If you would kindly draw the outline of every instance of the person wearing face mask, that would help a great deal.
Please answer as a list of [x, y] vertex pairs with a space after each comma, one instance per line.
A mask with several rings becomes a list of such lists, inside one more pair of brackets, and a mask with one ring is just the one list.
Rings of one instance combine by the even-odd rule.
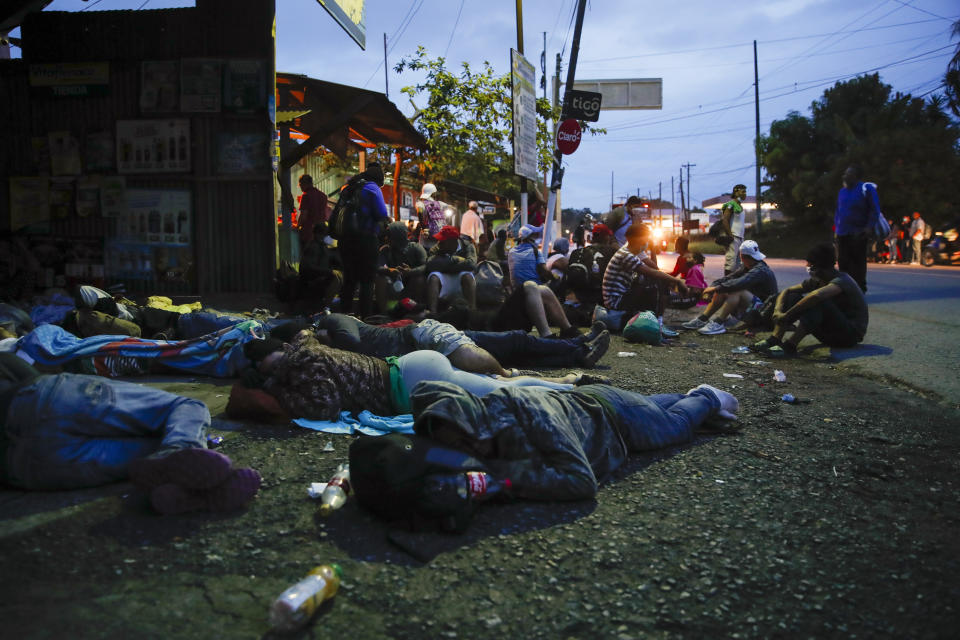
[[[665, 289], [675, 285], [681, 293], [687, 293], [688, 289], [683, 280], [658, 269], [648, 250], [651, 231], [646, 224], [638, 223], [630, 226], [625, 233], [626, 244], [617, 251], [610, 260], [604, 274], [602, 286], [603, 306], [610, 310], [622, 310], [628, 318], [640, 311], [651, 310], [661, 319], [667, 298]], [[675, 332], [663, 328], [664, 335], [675, 336]]]
[[[799, 284], [784, 289], [778, 296], [773, 315], [774, 329], [771, 336], [752, 345], [752, 350], [773, 356], [792, 355], [796, 353], [798, 344], [808, 334], [812, 335], [825, 345], [832, 347], [851, 347], [861, 342], [866, 334], [869, 319], [868, 308], [861, 288], [851, 275], [836, 268], [836, 252], [832, 243], [823, 243], [812, 247], [806, 257], [809, 279]], [[788, 329], [795, 321], [796, 327], [789, 338], [785, 337]]]

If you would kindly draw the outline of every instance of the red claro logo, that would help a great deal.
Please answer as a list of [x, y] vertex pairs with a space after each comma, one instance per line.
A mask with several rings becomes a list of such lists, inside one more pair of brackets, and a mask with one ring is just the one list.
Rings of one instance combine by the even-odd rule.
[[582, 131], [578, 121], [574, 119], [566, 119], [559, 125], [557, 136], [557, 146], [561, 153], [565, 155], [572, 154], [579, 146], [581, 139]]

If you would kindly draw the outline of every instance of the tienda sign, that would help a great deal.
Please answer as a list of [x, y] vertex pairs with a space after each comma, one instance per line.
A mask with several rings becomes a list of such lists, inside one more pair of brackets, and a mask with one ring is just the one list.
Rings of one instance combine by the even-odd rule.
[[581, 139], [582, 131], [578, 121], [574, 119], [567, 119], [560, 124], [557, 134], [557, 147], [563, 155], [569, 155], [576, 151], [580, 143]]

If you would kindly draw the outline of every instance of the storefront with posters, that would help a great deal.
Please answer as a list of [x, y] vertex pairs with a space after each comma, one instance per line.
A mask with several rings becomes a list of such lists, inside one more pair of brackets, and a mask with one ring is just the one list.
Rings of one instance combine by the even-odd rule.
[[0, 60], [0, 167], [0, 231], [13, 234], [35, 253], [41, 269], [40, 286], [124, 283], [130, 293], [191, 294], [270, 291], [277, 261], [277, 232], [273, 217], [276, 156], [274, 116], [274, 0], [247, 0], [241, 13], [229, 0], [197, 0], [195, 8], [131, 11], [42, 12], [29, 14], [21, 26], [23, 59]]

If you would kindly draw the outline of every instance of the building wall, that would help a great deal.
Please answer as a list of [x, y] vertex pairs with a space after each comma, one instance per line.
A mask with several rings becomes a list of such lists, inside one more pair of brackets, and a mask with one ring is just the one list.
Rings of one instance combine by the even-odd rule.
[[[45, 209], [38, 205], [36, 217], [22, 204], [32, 199], [11, 199], [11, 190], [22, 196], [21, 178], [46, 179], [54, 197], [64, 198], [72, 178], [76, 195], [92, 193], [96, 180], [122, 177], [128, 197], [119, 215], [102, 215], [108, 208], [82, 216], [83, 207], [56, 206], [47, 224], [33, 224], [20, 231], [37, 236], [103, 244], [103, 273], [59, 264], [54, 267], [70, 280], [124, 282], [132, 292], [183, 293], [263, 292], [271, 289], [276, 265], [276, 227], [274, 220], [273, 126], [269, 107], [273, 98], [275, 59], [273, 34], [275, 0], [245, 0], [243, 12], [228, 0], [198, 0], [196, 8], [132, 11], [47, 12], [30, 15], [22, 27], [23, 60], [0, 61], [0, 164], [0, 230], [27, 215], [36, 223]], [[169, 121], [187, 121], [189, 129], [189, 167], [160, 172], [131, 172], [120, 159], [132, 149], [119, 143], [118, 121], [159, 121], [162, 131]], [[30, 65], [52, 65], [60, 63], [106, 63], [109, 73], [107, 84], [80, 90], [81, 95], [46, 95], [29, 79]], [[205, 111], [185, 110], [178, 93], [192, 81], [179, 74], [195, 59], [217, 60], [221, 68], [220, 86], [211, 80], [211, 96], [219, 90], [220, 107], [200, 106]], [[143, 62], [176, 62], [172, 101], [157, 109], [156, 104], [163, 101], [144, 75]], [[44, 139], [53, 157], [61, 139], [56, 132], [65, 132], [78, 148], [79, 162], [55, 162], [37, 151]], [[113, 167], [93, 166], [95, 139], [113, 148]], [[143, 154], [168, 155], [171, 147], [161, 135], [147, 140]], [[147, 213], [146, 238], [137, 227], [138, 206], [149, 208], [151, 199], [157, 199], [157, 217]], [[242, 71], [258, 65], [260, 82], [244, 84]], [[180, 193], [186, 214], [177, 219], [178, 200], [169, 193]]]

